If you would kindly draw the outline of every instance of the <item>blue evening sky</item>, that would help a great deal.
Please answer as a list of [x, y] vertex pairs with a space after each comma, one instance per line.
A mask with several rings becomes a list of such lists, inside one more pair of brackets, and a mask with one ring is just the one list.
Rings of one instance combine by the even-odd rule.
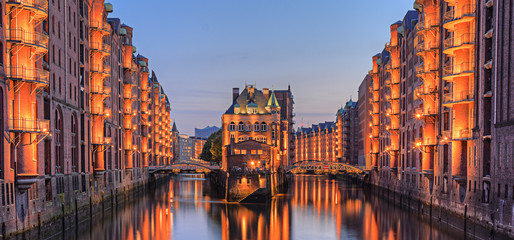
[[356, 101], [358, 87], [371, 65], [371, 57], [382, 50], [389, 37], [389, 26], [404, 16], [407, 10], [412, 9], [413, 0], [185, 0], [111, 0], [115, 10], [108, 17], [118, 17], [126, 24], [134, 28], [134, 43], [139, 53], [150, 59], [149, 66], [157, 75], [171, 101], [173, 117], [181, 133], [192, 135], [195, 127], [202, 128], [208, 125], [220, 126], [221, 116], [232, 102], [231, 91], [233, 87], [244, 88], [245, 82], [255, 84], [260, 89], [266, 87], [285, 90], [290, 83], [295, 98], [296, 126], [335, 120], [335, 111], [351, 97]]

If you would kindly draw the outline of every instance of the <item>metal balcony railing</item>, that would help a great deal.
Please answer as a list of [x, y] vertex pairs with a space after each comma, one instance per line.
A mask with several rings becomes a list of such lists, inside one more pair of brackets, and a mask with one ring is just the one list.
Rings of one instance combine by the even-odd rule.
[[90, 65], [91, 69], [90, 69], [92, 73], [105, 74], [110, 74], [110, 66], [109, 69], [103, 68], [106, 66], [103, 64], [92, 64]]
[[469, 4], [461, 6], [456, 6], [452, 9], [444, 13], [444, 22], [446, 23], [462, 19], [463, 17], [470, 16], [474, 16], [475, 14], [476, 8], [474, 4]]
[[92, 140], [92, 144], [97, 145], [111, 145], [112, 143], [112, 138], [110, 137], [93, 137]]
[[474, 98], [474, 91], [466, 90], [462, 90], [464, 91], [460, 91], [452, 93], [447, 93], [443, 94], [443, 103], [453, 103], [457, 102], [473, 100]]
[[92, 28], [92, 29], [108, 33], [110, 30], [110, 24], [108, 22], [100, 21], [91, 21], [90, 24], [90, 28]]
[[437, 27], [439, 24], [439, 16], [435, 13], [424, 13], [423, 19], [419, 21], [417, 25], [416, 24], [416, 28], [418, 32], [421, 31]]
[[47, 51], [49, 42], [49, 37], [46, 33], [39, 32], [32, 30], [25, 30], [20, 28], [16, 28], [14, 29], [7, 29], [5, 33], [6, 35], [5, 37], [7, 42], [16, 42], [36, 47], [45, 48]]
[[90, 49], [94, 51], [98, 51], [109, 54], [111, 50], [111, 46], [109, 44], [102, 42], [91, 42], [90, 47]]
[[127, 115], [133, 115], [133, 109], [131, 108], [124, 108], [123, 111], [124, 114]]
[[451, 36], [445, 39], [443, 45], [444, 49], [448, 49], [462, 46], [463, 45], [470, 44], [474, 44], [475, 42], [475, 34], [473, 33], [463, 33], [465, 34], [460, 34], [456, 36]]
[[21, 132], [40, 133], [44, 133], [49, 131], [49, 120], [38, 119], [24, 118], [17, 118], [13, 119], [8, 119], [8, 127], [9, 131], [14, 132]]
[[437, 93], [438, 89], [436, 88], [438, 87], [432, 86], [419, 85], [415, 90], [415, 94], [416, 96], [431, 95]]
[[454, 130], [453, 133], [452, 139], [458, 140], [461, 139], [467, 139], [471, 138], [472, 134], [470, 130], [471, 129], [460, 129], [458, 130]]
[[97, 94], [106, 95], [110, 95], [111, 93], [111, 88], [106, 86], [98, 85], [97, 86], [93, 85], [90, 89], [91, 94]]
[[421, 141], [421, 145], [426, 146], [433, 146], [437, 145], [437, 139], [435, 138], [425, 138]]
[[451, 64], [451, 63], [444, 66], [443, 71], [443, 76], [448, 76], [459, 75], [465, 73], [469, 73], [474, 72], [474, 63], [472, 62], [463, 62], [465, 63]]
[[433, 116], [438, 114], [439, 113], [439, 109], [434, 107], [427, 107], [429, 108], [424, 108], [422, 112], [422, 115], [425, 116]]
[[5, 69], [7, 77], [12, 80], [29, 82], [30, 83], [41, 84], [47, 86], [49, 85], [49, 73], [48, 71], [43, 69], [44, 68], [27, 68], [23, 66], [19, 67], [8, 67]]
[[19, 4], [30, 7], [31, 8], [48, 13], [48, 1], [46, 0], [7, 0], [6, 3], [7, 4]]
[[109, 117], [111, 114], [111, 109], [107, 107], [91, 107], [91, 114], [101, 116]]

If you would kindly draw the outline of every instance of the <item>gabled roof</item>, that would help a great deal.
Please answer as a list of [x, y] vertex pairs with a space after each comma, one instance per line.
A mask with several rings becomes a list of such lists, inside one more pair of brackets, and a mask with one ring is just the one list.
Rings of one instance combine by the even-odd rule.
[[257, 112], [259, 114], [266, 114], [270, 113], [266, 110], [267, 100], [263, 93], [252, 86], [247, 86], [240, 94], [237, 98], [225, 113], [226, 114], [234, 114], [234, 107], [240, 107], [240, 113], [247, 114], [247, 107], [256, 107], [252, 104], [256, 104]]

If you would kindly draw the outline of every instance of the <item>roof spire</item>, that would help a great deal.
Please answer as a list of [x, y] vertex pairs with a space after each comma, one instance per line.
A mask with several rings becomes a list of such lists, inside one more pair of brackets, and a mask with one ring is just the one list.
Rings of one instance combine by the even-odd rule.
[[277, 99], [276, 98], [275, 93], [274, 95], [274, 90], [272, 90], [271, 94], [268, 101], [266, 108], [280, 108], [280, 106]]

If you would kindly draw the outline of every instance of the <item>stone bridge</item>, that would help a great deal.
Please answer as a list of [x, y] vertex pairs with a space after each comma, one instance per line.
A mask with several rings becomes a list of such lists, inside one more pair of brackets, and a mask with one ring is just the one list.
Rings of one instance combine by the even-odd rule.
[[362, 175], [367, 173], [364, 170], [358, 167], [343, 163], [337, 162], [319, 161], [311, 160], [296, 162], [288, 167], [287, 166], [286, 171], [294, 174], [313, 173], [318, 175], [329, 174], [337, 175], [340, 174], [353, 174]]
[[177, 162], [179, 163], [174, 163], [170, 165], [162, 166], [149, 167], [149, 172], [150, 174], [161, 173], [208, 173], [212, 171], [217, 171], [219, 170], [219, 166], [213, 166], [209, 164], [204, 163], [192, 162]]

